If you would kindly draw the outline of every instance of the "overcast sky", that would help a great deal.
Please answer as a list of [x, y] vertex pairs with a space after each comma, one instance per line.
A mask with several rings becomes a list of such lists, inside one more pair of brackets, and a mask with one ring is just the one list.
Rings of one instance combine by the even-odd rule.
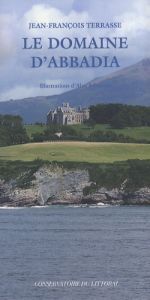
[[[51, 95], [64, 92], [67, 89], [40, 89], [40, 83], [55, 84], [63, 83], [64, 84], [76, 82], [77, 83], [85, 83], [97, 77], [102, 76], [106, 73], [112, 72], [112, 69], [97, 68], [83, 69], [50, 69], [43, 67], [36, 69], [31, 69], [31, 55], [52, 57], [52, 55], [61, 56], [75, 55], [82, 56], [86, 55], [111, 56], [116, 55], [122, 68], [137, 62], [144, 58], [149, 57], [150, 41], [149, 43], [150, 29], [150, 0], [128, 0], [124, 1], [116, 0], [49, 0], [14, 0], [8, 1], [4, 0], [0, 0], [0, 37], [1, 41], [0, 52], [0, 101], [12, 99], [19, 99], [32, 96], [47, 95]], [[43, 37], [43, 41], [50, 36], [60, 38], [67, 36], [71, 38], [77, 36], [80, 38], [85, 36], [89, 38], [93, 36], [97, 38], [101, 36], [127, 36], [129, 45], [128, 49], [112, 51], [101, 50], [98, 52], [86, 50], [81, 50], [75, 54], [75, 50], [60, 51], [60, 49], [56, 51], [48, 50], [46, 47], [38, 52], [34, 50], [22, 50], [22, 37], [37, 37]], [[76, 23], [81, 22], [122, 22], [122, 29], [110, 30], [106, 30], [102, 29], [96, 30], [79, 29], [73, 30], [63, 29], [59, 30], [41, 29], [36, 29], [29, 30], [28, 27], [29, 22], [57, 22], [72, 22]]]

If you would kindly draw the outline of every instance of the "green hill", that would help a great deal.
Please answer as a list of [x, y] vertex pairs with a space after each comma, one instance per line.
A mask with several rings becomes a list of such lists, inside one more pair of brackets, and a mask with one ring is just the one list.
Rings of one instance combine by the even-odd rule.
[[20, 145], [5, 147], [0, 147], [0, 160], [10, 160], [14, 161], [17, 160], [28, 161], [32, 161], [36, 159], [41, 159], [51, 161], [55, 161], [62, 162], [66, 161], [75, 162], [81, 162], [96, 163], [107, 162], [124, 161], [130, 159], [139, 159], [141, 160], [146, 159], [150, 159], [150, 145], [144, 144], [137, 144], [103, 143], [99, 143], [77, 142], [47, 142], [43, 143], [35, 143]]
[[[82, 124], [80, 125], [72, 125], [71, 127], [75, 129], [77, 133], [82, 134], [83, 137], [86, 138], [93, 132], [98, 130], [106, 132], [111, 130], [111, 131], [116, 133], [117, 134], [122, 134], [122, 135], [130, 137], [137, 140], [137, 141], [144, 140], [150, 142], [150, 128], [149, 126], [135, 127], [128, 127], [121, 129], [116, 129], [110, 128], [110, 126], [106, 124], [97, 124], [93, 126], [90, 126], [86, 124]], [[32, 134], [39, 133], [43, 133], [46, 128], [46, 126], [36, 125], [25, 125], [25, 127], [27, 131], [28, 137], [31, 138]]]
[[73, 106], [81, 105], [87, 107], [94, 104], [101, 103], [120, 103], [125, 104], [150, 106], [150, 59], [144, 59], [136, 64], [120, 70], [111, 74], [97, 78], [88, 83], [80, 89], [75, 89], [59, 95], [38, 97], [31, 97], [27, 99], [13, 100], [2, 102], [0, 104], [0, 110], [2, 114], [15, 114], [19, 115], [23, 117], [25, 123], [44, 122], [46, 121], [46, 115], [49, 110], [67, 101]]

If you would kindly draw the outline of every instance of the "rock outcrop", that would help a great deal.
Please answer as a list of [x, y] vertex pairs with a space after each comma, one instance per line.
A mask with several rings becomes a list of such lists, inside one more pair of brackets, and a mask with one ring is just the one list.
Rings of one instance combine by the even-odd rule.
[[150, 188], [145, 187], [135, 191], [131, 192], [127, 192], [125, 189], [125, 185], [123, 185], [119, 188], [107, 189], [103, 187], [97, 189], [97, 191], [92, 193], [85, 196], [84, 193], [84, 188], [91, 186], [88, 170], [80, 169], [68, 170], [62, 167], [58, 166], [54, 166], [44, 166], [37, 171], [34, 175], [35, 179], [31, 182], [31, 186], [28, 188], [19, 188], [16, 182], [13, 181], [7, 182], [0, 180], [0, 206], [32, 206], [59, 205], [75, 205], [85, 204], [89, 205], [102, 203], [105, 204], [117, 205], [132, 204], [150, 204]]

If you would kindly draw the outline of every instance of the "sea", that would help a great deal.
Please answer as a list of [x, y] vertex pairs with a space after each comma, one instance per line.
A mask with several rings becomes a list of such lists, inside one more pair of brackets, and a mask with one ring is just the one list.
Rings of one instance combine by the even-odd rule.
[[7, 300], [79, 300], [150, 300], [150, 207], [146, 206], [110, 206], [90, 207], [48, 206], [50, 207], [16, 208], [0, 208], [0, 300]]

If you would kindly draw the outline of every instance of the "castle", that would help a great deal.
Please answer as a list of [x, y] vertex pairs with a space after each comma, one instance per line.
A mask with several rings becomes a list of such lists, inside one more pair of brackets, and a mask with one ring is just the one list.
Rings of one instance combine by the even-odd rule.
[[80, 124], [89, 119], [89, 109], [85, 108], [83, 110], [80, 106], [78, 109], [70, 107], [69, 103], [62, 103], [64, 104], [60, 107], [57, 107], [56, 109], [52, 111], [50, 110], [48, 114], [47, 115], [47, 125], [53, 124], [64, 125], [69, 125]]

